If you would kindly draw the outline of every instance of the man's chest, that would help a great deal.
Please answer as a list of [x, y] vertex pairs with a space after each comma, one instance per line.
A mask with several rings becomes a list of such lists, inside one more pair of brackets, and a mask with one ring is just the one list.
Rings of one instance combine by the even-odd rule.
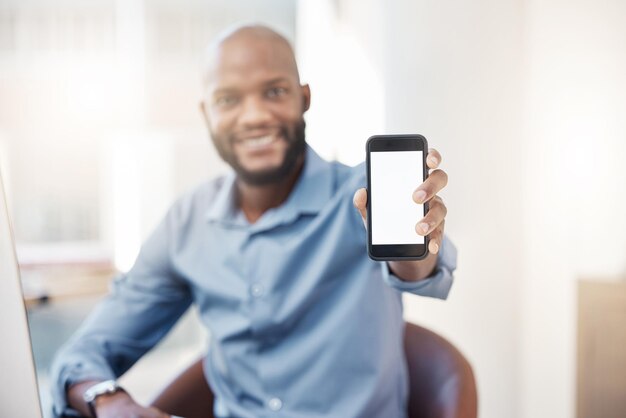
[[210, 224], [194, 231], [194, 236], [181, 246], [174, 259], [174, 263], [180, 275], [184, 277], [192, 289], [195, 300], [204, 316], [221, 321], [238, 316], [242, 319], [269, 317], [276, 321], [286, 321], [294, 315], [301, 315], [303, 310], [324, 292], [344, 291], [355, 273], [372, 262], [366, 257], [365, 232], [362, 227], [357, 228], [342, 215], [340, 207], [332, 207], [329, 211], [314, 215], [301, 215], [287, 223], [277, 223], [270, 228], [238, 227]]

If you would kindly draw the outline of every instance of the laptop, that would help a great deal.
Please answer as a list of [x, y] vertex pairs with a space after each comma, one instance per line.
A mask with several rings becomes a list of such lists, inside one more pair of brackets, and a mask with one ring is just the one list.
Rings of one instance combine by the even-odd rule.
[[0, 345], [0, 417], [25, 418], [42, 418], [42, 414], [29, 330], [12, 234], [5, 193], [0, 172], [0, 336], [1, 340]]

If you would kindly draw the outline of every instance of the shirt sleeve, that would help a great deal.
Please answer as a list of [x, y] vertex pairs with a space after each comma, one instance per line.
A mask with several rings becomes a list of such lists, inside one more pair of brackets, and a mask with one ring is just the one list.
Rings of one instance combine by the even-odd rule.
[[432, 275], [420, 281], [406, 281], [399, 278], [391, 272], [386, 262], [380, 263], [383, 271], [383, 280], [390, 286], [398, 290], [418, 295], [442, 299], [446, 299], [451, 288], [454, 278], [453, 274], [457, 265], [457, 250], [451, 241], [444, 235], [441, 248], [438, 254], [437, 263]]
[[55, 414], [63, 416], [81, 416], [69, 407], [66, 398], [66, 390], [70, 385], [81, 381], [115, 379], [131, 367], [141, 356], [155, 345], [171, 328], [191, 304], [192, 298], [188, 285], [172, 268], [168, 249], [172, 227], [171, 217], [167, 217], [144, 244], [134, 265], [130, 271], [114, 280], [111, 292], [91, 313], [73, 337], [57, 353], [51, 369], [52, 394]]

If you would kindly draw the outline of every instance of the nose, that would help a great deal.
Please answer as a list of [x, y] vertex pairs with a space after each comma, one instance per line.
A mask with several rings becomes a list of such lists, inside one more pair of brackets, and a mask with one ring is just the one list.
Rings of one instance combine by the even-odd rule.
[[239, 118], [239, 123], [245, 128], [253, 128], [265, 126], [271, 122], [272, 116], [271, 112], [261, 98], [253, 97], [248, 97], [244, 102]]

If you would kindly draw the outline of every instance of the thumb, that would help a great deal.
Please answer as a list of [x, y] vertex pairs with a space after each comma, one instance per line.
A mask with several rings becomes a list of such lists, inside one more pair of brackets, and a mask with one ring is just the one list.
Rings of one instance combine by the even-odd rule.
[[353, 203], [355, 207], [359, 212], [365, 224], [367, 216], [367, 212], [366, 208], [368, 196], [367, 190], [365, 188], [361, 188], [356, 191], [353, 198]]

